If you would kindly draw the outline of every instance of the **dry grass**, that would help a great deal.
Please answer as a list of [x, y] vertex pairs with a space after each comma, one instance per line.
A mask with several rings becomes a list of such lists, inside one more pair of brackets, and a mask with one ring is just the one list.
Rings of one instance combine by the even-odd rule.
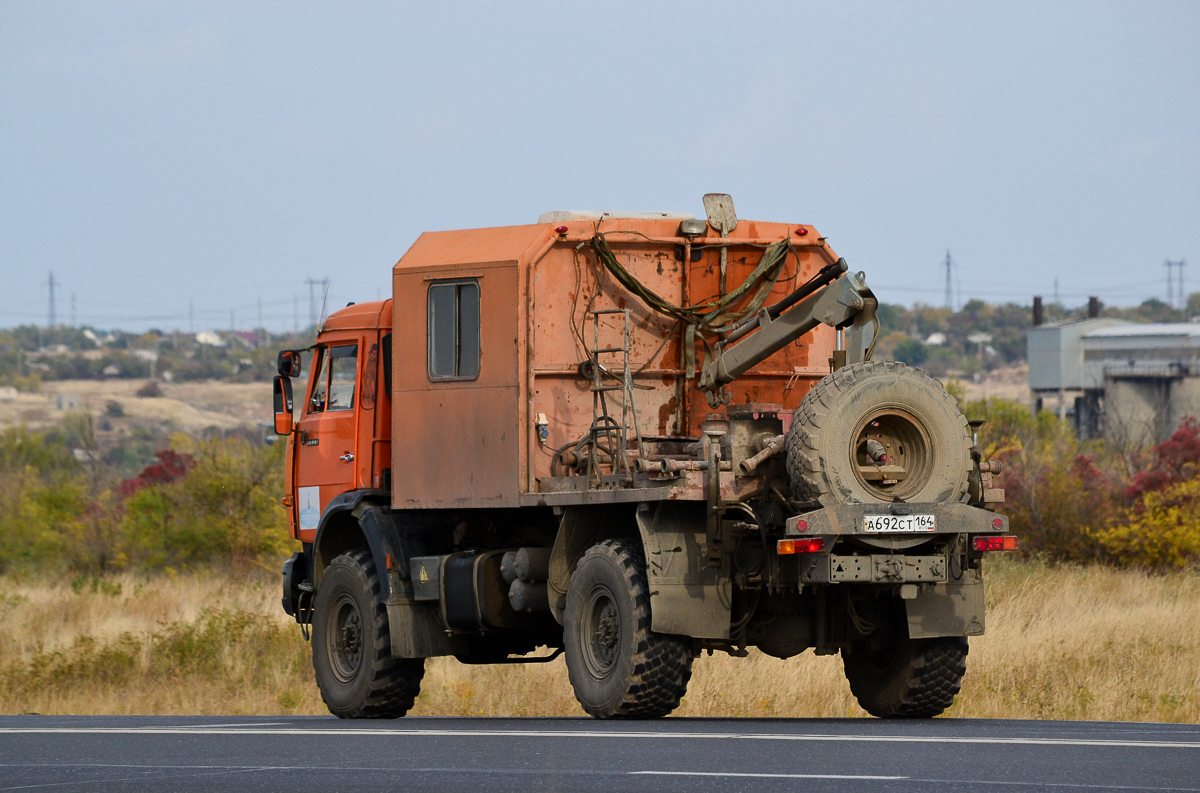
[[[0, 578], [0, 713], [231, 714], [326, 713], [312, 680], [306, 645], [278, 608], [276, 581], [201, 575], [177, 578], [131, 578], [51, 584]], [[1004, 562], [989, 571], [989, 634], [973, 641], [963, 691], [948, 716], [1200, 722], [1200, 577], [1191, 572], [1160, 577], [1101, 568], [1050, 568], [1034, 563]], [[690, 691], [677, 716], [864, 716], [849, 694], [837, 657], [815, 657], [810, 653], [784, 662], [754, 653], [749, 659], [698, 658]], [[579, 716], [561, 659], [545, 666], [466, 667], [449, 658], [430, 661], [416, 715]]]

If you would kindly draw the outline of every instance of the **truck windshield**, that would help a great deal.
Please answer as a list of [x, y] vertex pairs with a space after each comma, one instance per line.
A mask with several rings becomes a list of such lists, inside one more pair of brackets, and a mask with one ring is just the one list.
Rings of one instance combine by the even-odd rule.
[[330, 364], [329, 394], [327, 411], [353, 410], [354, 398], [357, 373], [357, 344], [330, 348], [329, 356]]

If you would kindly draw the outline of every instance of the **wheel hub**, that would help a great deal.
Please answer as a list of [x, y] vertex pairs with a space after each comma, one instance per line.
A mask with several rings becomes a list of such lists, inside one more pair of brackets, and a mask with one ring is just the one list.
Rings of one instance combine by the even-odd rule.
[[584, 660], [590, 671], [597, 679], [608, 676], [616, 665], [621, 639], [621, 623], [619, 609], [611, 592], [606, 587], [598, 587], [589, 596], [587, 608], [584, 613], [586, 622], [584, 628]]
[[853, 436], [851, 453], [855, 463], [855, 472], [860, 482], [868, 492], [884, 501], [903, 500], [920, 491], [928, 481], [932, 468], [932, 444], [923, 423], [912, 413], [899, 405], [883, 407], [873, 411], [862, 421]]
[[356, 601], [347, 594], [342, 594], [333, 607], [333, 618], [330, 623], [328, 640], [331, 668], [340, 682], [350, 682], [357, 675], [362, 664], [364, 640], [362, 618]]

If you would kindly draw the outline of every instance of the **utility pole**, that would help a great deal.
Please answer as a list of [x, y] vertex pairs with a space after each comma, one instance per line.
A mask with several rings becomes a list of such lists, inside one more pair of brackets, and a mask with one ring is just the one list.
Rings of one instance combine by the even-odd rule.
[[195, 335], [194, 322], [194, 306], [193, 299], [189, 298], [188, 314], [189, 318], [189, 334]]
[[76, 296], [74, 292], [71, 292], [70, 303], [70, 319], [72, 328], [76, 327]]
[[945, 261], [945, 308], [953, 310], [952, 272], [952, 261], [950, 251], [947, 249]]
[[[1163, 265], [1167, 268], [1167, 303], [1169, 308], [1176, 309], [1186, 309], [1187, 298], [1184, 289], [1183, 269], [1186, 264], [1185, 260], [1181, 259], [1176, 261], [1166, 260]], [[1177, 280], [1175, 276], [1175, 270], [1178, 270]]]
[[294, 295], [294, 333], [299, 334], [298, 306], [298, 295]]

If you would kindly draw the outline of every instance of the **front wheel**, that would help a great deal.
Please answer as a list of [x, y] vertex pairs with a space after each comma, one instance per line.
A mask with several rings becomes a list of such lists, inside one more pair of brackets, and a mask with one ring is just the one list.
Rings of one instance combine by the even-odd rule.
[[650, 600], [644, 561], [639, 549], [630, 540], [608, 540], [595, 545], [584, 554], [570, 580], [566, 601], [564, 639], [568, 674], [575, 693], [584, 710], [596, 718], [655, 718], [667, 715], [678, 706], [690, 680], [693, 657], [688, 638], [651, 632]]
[[968, 640], [964, 637], [942, 637], [911, 640], [902, 628], [852, 644], [849, 654], [843, 656], [844, 671], [852, 692], [863, 709], [874, 716], [884, 718], [930, 718], [938, 715], [951, 706], [961, 687], [961, 680], [966, 670], [965, 660], [968, 652]]
[[326, 569], [316, 596], [312, 627], [313, 664], [322, 698], [331, 712], [341, 718], [395, 718], [404, 716], [413, 705], [424, 673], [424, 659], [396, 659], [391, 656], [389, 625], [377, 573], [370, 552], [361, 550], [343, 554], [335, 558]]

